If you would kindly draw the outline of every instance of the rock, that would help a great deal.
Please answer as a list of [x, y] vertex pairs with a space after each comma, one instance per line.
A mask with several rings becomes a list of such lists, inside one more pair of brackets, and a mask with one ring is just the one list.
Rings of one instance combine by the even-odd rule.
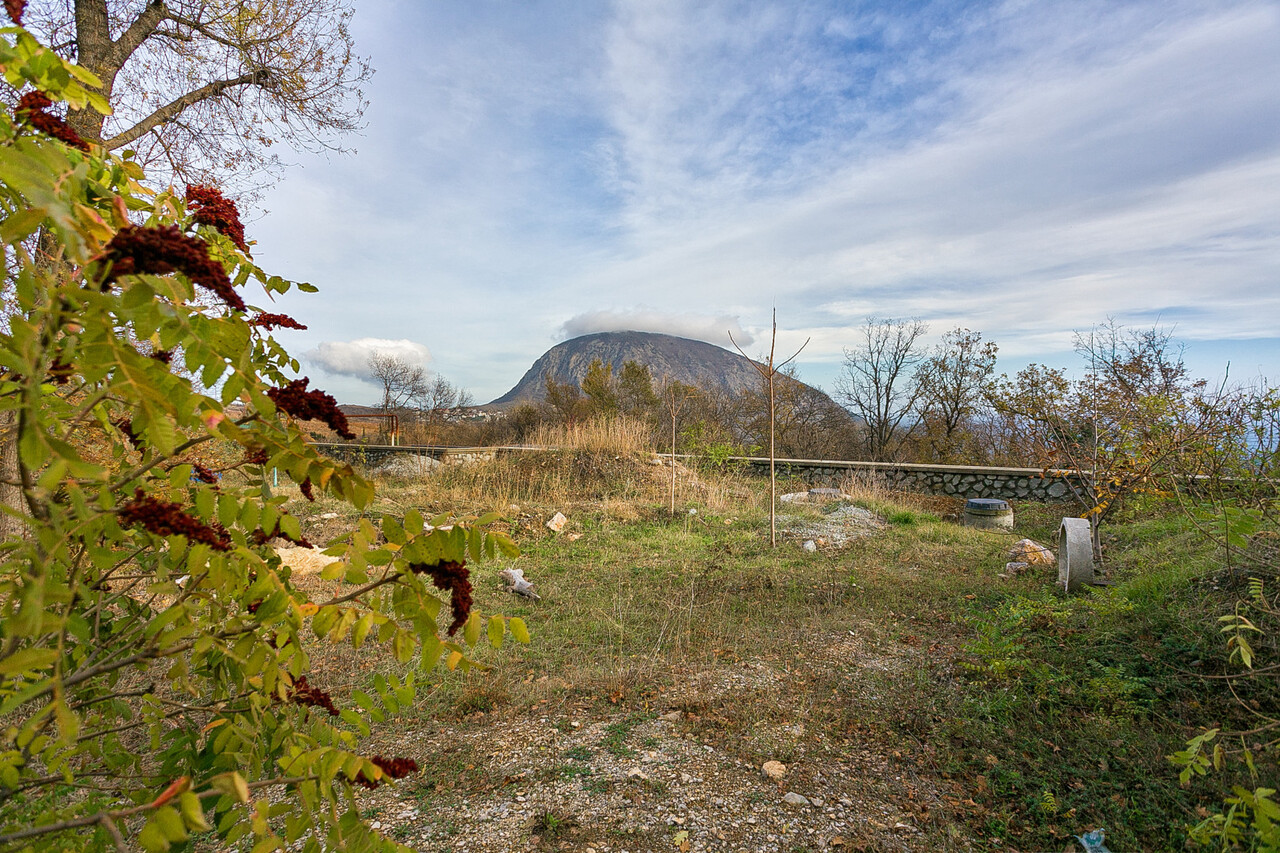
[[499, 575], [509, 592], [536, 600], [541, 599], [533, 590], [533, 585], [523, 577], [523, 570], [509, 568], [501, 571]]
[[813, 540], [807, 540], [803, 542], [802, 547], [806, 552], [817, 552], [817, 543]]
[[552, 518], [546, 522], [546, 526], [554, 532], [561, 532], [567, 522], [567, 518], [560, 512], [556, 512]]
[[329, 520], [333, 519], [338, 518], [338, 513], [334, 512], [325, 512], [318, 517], [324, 520]]
[[1006, 564], [1004, 576], [1009, 577], [1016, 577], [1025, 571], [1029, 566], [1029, 564], [1025, 562], [1009, 562]]
[[765, 761], [761, 768], [763, 775], [773, 781], [780, 781], [785, 777], [787, 770], [786, 765], [775, 760]]
[[799, 806], [805, 806], [810, 805], [810, 801], [802, 795], [795, 792], [788, 792], [784, 795], [783, 799], [787, 804]]
[[1012, 545], [1008, 553], [1008, 559], [1011, 564], [1016, 562], [1031, 565], [1056, 566], [1056, 557], [1050, 549], [1030, 539], [1025, 538], [1019, 540]]
[[676, 710], [660, 715], [659, 719], [669, 722], [677, 722], [681, 720], [683, 714], [680, 710]]
[[779, 500], [784, 503], [806, 502], [809, 496], [808, 492], [799, 492], [797, 493], [792, 493], [784, 494], [779, 497]]
[[650, 779], [651, 778], [638, 767], [633, 767], [627, 772], [626, 777], [629, 779], [638, 779], [642, 781]]
[[566, 535], [567, 541], [573, 542], [579, 540], [583, 534], [579, 533], [571, 533]]

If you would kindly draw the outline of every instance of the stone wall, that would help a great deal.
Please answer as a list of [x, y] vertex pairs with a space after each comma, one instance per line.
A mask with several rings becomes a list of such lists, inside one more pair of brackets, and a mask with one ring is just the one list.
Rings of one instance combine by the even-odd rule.
[[[1073, 490], [1080, 484], [1080, 475], [1070, 471], [1043, 472], [1039, 469], [811, 460], [781, 459], [776, 461], [779, 476], [798, 481], [810, 487], [840, 487], [851, 480], [874, 481], [894, 489], [964, 498], [996, 498], [1050, 502], [1073, 500]], [[540, 452], [543, 448], [468, 448], [324, 443], [315, 445], [322, 453], [341, 460], [373, 467], [380, 465], [392, 454], [426, 455], [448, 464], [462, 464], [493, 459], [500, 454], [520, 452]], [[768, 475], [768, 459], [736, 458], [731, 460], [763, 475]]]
[[[1078, 486], [1080, 478], [1076, 472], [1060, 471], [1044, 472], [1038, 469], [927, 465], [902, 463], [841, 462], [832, 461], [783, 459], [776, 462], [777, 473], [781, 476], [798, 480], [812, 487], [839, 487], [851, 480], [877, 482], [894, 489], [964, 498], [997, 498], [1051, 502], [1073, 500], [1073, 488]], [[737, 459], [762, 475], [768, 473], [768, 461], [755, 458]]]

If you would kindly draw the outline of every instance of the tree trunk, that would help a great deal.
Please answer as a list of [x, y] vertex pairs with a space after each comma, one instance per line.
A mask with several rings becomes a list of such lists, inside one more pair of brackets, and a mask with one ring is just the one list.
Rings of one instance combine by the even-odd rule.
[[22, 490], [18, 459], [17, 437], [18, 425], [17, 412], [4, 410], [0, 415], [0, 501], [11, 511], [0, 513], [0, 542], [15, 538], [26, 538], [27, 526], [24, 519], [27, 515], [25, 498]]

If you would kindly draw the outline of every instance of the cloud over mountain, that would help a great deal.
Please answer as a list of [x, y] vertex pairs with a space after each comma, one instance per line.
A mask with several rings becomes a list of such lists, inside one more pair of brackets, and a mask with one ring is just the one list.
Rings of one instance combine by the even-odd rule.
[[730, 347], [729, 334], [742, 346], [749, 346], [756, 338], [742, 327], [737, 317], [726, 315], [713, 316], [684, 313], [673, 313], [645, 307], [625, 310], [600, 310], [581, 313], [564, 322], [561, 328], [564, 338], [569, 339], [599, 332], [633, 331], [658, 333], [707, 342], [722, 347]]

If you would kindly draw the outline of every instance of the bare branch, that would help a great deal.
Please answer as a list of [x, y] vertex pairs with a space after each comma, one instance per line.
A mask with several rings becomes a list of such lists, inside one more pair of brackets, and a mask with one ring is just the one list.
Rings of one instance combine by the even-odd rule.
[[271, 76], [267, 69], [259, 69], [230, 79], [214, 81], [181, 96], [158, 109], [126, 131], [103, 141], [103, 145], [109, 150], [117, 149], [134, 141], [158, 127], [176, 119], [185, 110], [198, 103], [219, 97], [227, 90], [242, 86], [253, 85], [264, 86], [268, 84]]

